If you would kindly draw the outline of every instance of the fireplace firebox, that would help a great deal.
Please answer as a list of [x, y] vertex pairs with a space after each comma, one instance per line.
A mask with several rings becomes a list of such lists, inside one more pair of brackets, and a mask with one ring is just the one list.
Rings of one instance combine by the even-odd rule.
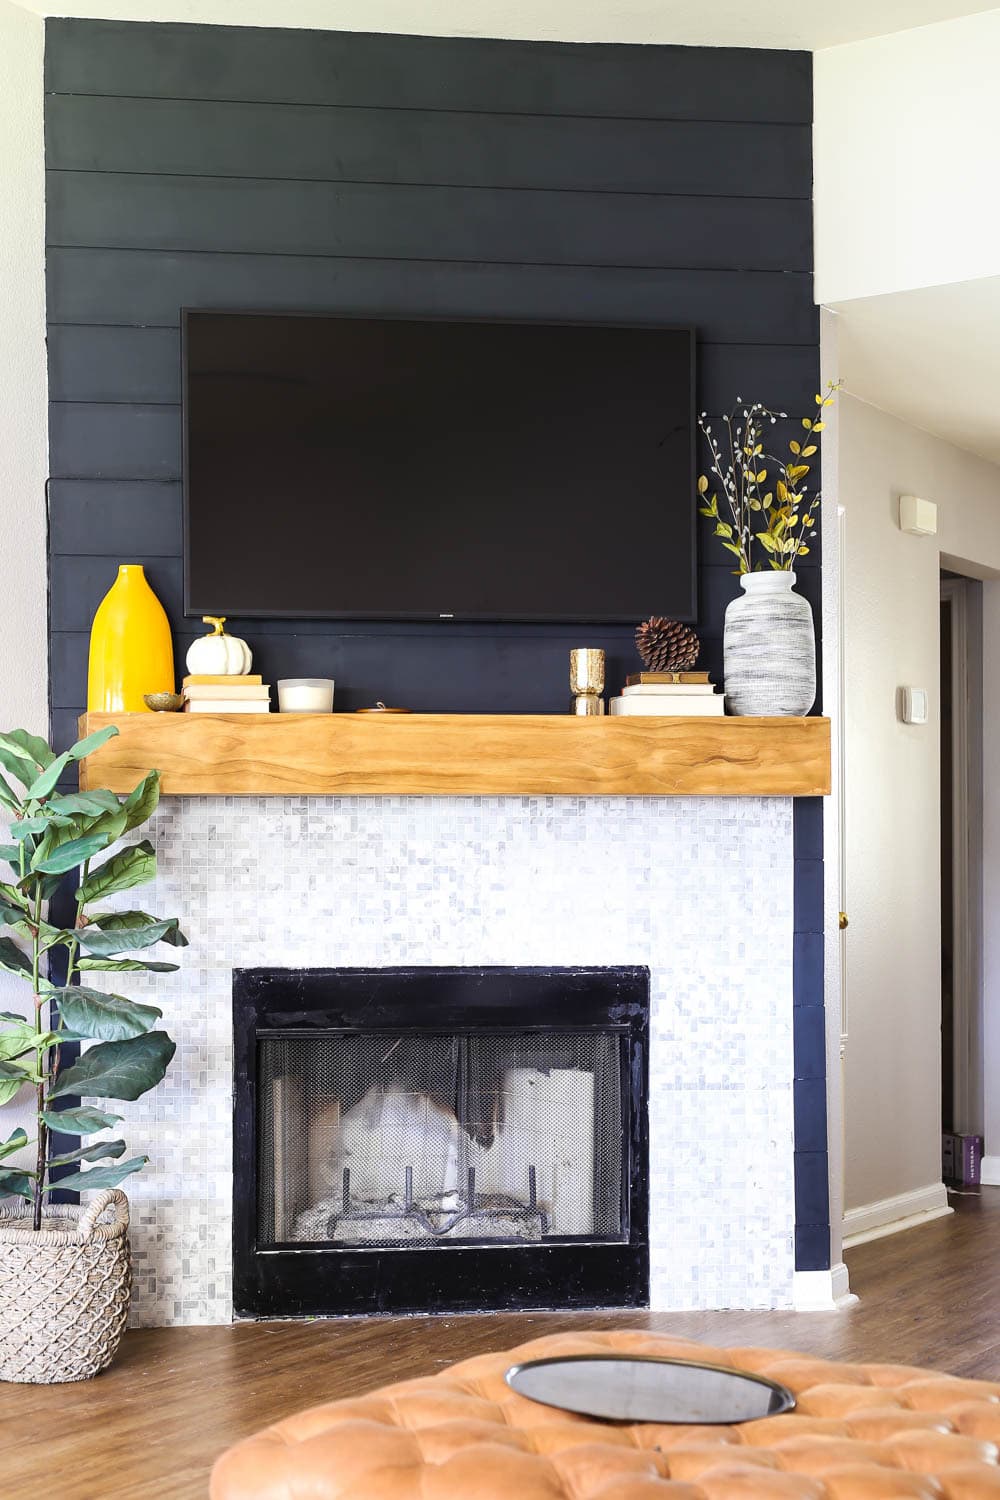
[[324, 1315], [646, 1305], [648, 1301], [647, 1174], [648, 969], [618, 968], [526, 968], [256, 969], [235, 971], [234, 1305], [241, 1316]]

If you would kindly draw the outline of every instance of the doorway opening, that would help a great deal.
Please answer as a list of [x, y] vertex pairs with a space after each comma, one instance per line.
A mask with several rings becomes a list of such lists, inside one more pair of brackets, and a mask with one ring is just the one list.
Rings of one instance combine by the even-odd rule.
[[978, 580], [942, 570], [940, 596], [941, 915], [941, 1113], [945, 1180], [964, 1186], [978, 1186], [978, 1161], [983, 1127], [981, 990], [982, 986], [982, 750], [983, 728], [982, 679], [982, 586]]

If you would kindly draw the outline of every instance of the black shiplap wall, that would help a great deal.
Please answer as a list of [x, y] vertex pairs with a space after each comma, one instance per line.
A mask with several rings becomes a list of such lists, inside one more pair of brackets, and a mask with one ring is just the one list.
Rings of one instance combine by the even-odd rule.
[[[179, 310], [182, 306], [312, 309], [696, 325], [699, 335], [699, 405], [717, 413], [748, 392], [806, 411], [818, 380], [817, 321], [811, 283], [811, 58], [788, 52], [571, 45], [50, 19], [46, 35], [47, 250], [51, 468], [52, 696], [55, 735], [65, 739], [84, 701], [88, 626], [120, 560], [142, 560], [175, 628], [179, 657], [201, 625], [181, 617]], [[562, 710], [569, 644], [605, 644], [612, 682], [634, 663], [628, 629], [257, 622], [245, 619], [231, 625], [249, 638], [266, 678], [309, 672], [337, 677], [340, 708], [383, 699], [433, 709]], [[735, 587], [723, 554], [711, 543], [701, 551], [700, 618], [708, 664], [719, 673], [722, 612]], [[818, 570], [805, 570], [805, 592], [818, 599]]]
[[[182, 306], [307, 310], [695, 325], [699, 338], [699, 407], [720, 415], [739, 394], [807, 412], [818, 384], [818, 317], [812, 301], [811, 57], [799, 52], [555, 44], [49, 19], [46, 29], [47, 266], [50, 403], [51, 696], [54, 738], [68, 744], [85, 701], [87, 640], [93, 614], [122, 560], [142, 561], [173, 622], [179, 659], [201, 625], [182, 618], [179, 313]], [[382, 699], [430, 709], [560, 711], [567, 705], [567, 648], [604, 644], [614, 685], [635, 662], [628, 629], [242, 621], [232, 627], [249, 638], [266, 679], [301, 673], [336, 676], [342, 709]], [[796, 805], [795, 1019], [797, 1263], [801, 1270], [829, 1265], [822, 990], [822, 837], [819, 803]], [[707, 665], [721, 677], [721, 618], [737, 584], [707, 531], [702, 536], [699, 619]], [[819, 611], [819, 566], [800, 566], [800, 588]]]

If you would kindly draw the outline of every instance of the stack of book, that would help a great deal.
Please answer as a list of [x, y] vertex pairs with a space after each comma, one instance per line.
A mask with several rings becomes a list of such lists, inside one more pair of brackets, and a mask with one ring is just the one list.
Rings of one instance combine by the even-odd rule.
[[610, 714], [617, 716], [645, 715], [650, 716], [711, 716], [724, 714], [725, 695], [715, 690], [707, 672], [686, 671], [675, 673], [645, 672], [628, 677], [621, 696], [610, 700]]
[[270, 686], [263, 683], [259, 674], [232, 675], [192, 674], [183, 679], [184, 711], [195, 713], [268, 713], [270, 709]]

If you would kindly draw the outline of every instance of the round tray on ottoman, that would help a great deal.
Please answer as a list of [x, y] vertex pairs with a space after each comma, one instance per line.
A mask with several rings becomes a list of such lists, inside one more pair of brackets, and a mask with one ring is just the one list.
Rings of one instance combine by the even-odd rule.
[[[833, 1363], [782, 1350], [751, 1348], [721, 1349], [661, 1335], [627, 1331], [557, 1335], [457, 1364], [433, 1377], [403, 1382], [295, 1415], [227, 1450], [213, 1469], [211, 1500], [479, 1500], [1000, 1500], [1000, 1383], [959, 1379], [910, 1366]], [[609, 1354], [694, 1361], [753, 1373], [793, 1392], [795, 1410], [729, 1426], [596, 1421], [518, 1395], [505, 1380], [512, 1365], [561, 1356]]]

